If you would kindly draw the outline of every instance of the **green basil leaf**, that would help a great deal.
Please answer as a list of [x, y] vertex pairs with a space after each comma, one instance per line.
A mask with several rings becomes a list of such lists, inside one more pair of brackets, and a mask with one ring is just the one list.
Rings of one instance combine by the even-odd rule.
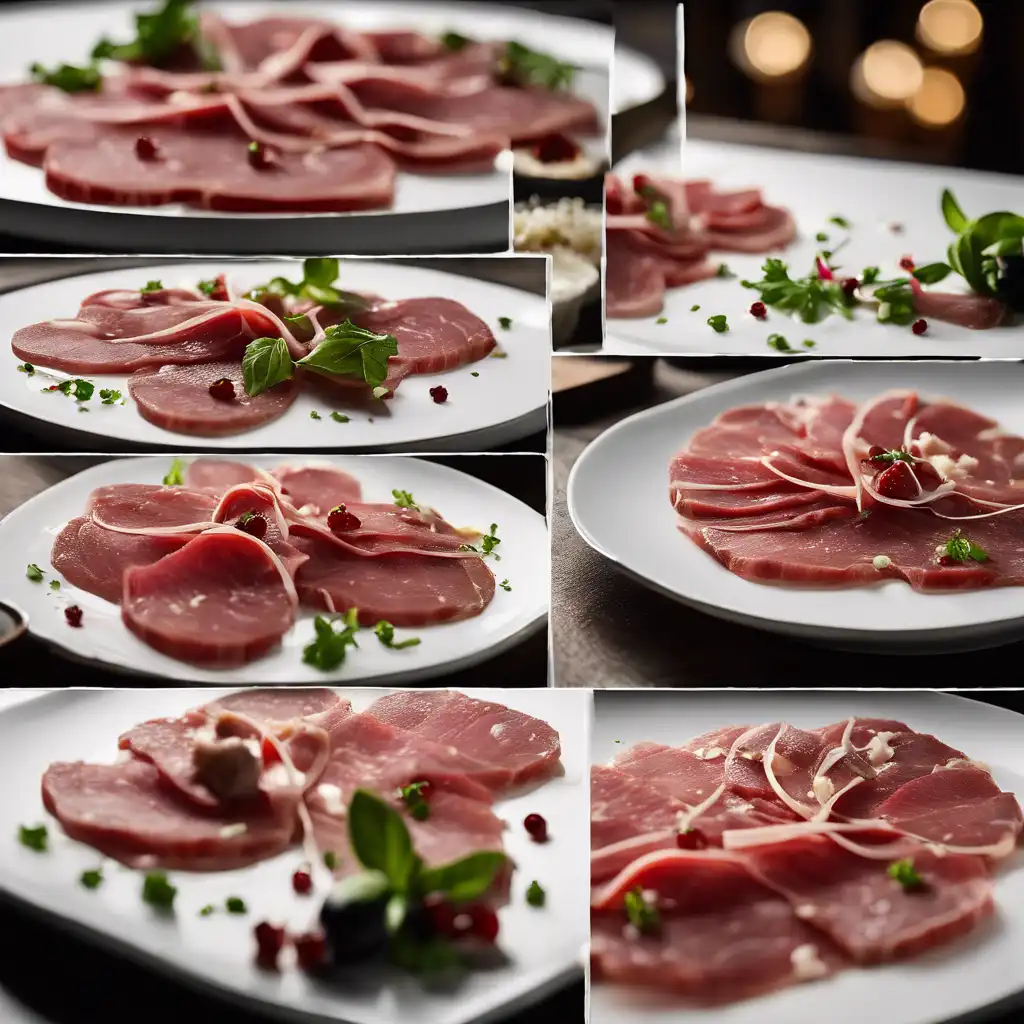
[[304, 284], [324, 287], [329, 287], [337, 280], [340, 271], [338, 259], [330, 258], [313, 258], [304, 260], [303, 265]]
[[982, 255], [988, 257], [997, 257], [1011, 255], [1015, 255], [1019, 256], [1024, 255], [1024, 241], [1018, 237], [1008, 236], [1010, 237], [1003, 237], [982, 250]]
[[294, 366], [286, 343], [283, 338], [264, 337], [256, 339], [248, 344], [242, 359], [243, 379], [246, 392], [250, 397], [254, 397], [293, 376]]
[[368, 304], [364, 297], [351, 293], [341, 291], [332, 287], [324, 287], [314, 284], [306, 284], [303, 289], [304, 294], [319, 305], [332, 306], [350, 306], [361, 309], [367, 308]]
[[261, 290], [277, 296], [298, 295], [301, 290], [301, 286], [295, 284], [282, 277], [275, 277], [262, 288]]
[[969, 222], [950, 190], [946, 189], [942, 192], [941, 204], [942, 212], [946, 223], [953, 232], [959, 234], [967, 228]]
[[983, 248], [1003, 238], [1024, 238], [1024, 218], [1012, 213], [1001, 211], [985, 215], [971, 225], [969, 233], [976, 239], [979, 247]]
[[912, 273], [913, 277], [923, 284], [932, 284], [937, 283], [945, 279], [951, 273], [952, 268], [946, 263], [937, 262], [916, 268]]
[[379, 335], [354, 325], [349, 319], [342, 324], [328, 328], [325, 332], [324, 340], [310, 353], [298, 361], [298, 365], [320, 374], [352, 377], [363, 380], [372, 388], [378, 387], [386, 379], [388, 372], [387, 363], [390, 356], [398, 355], [398, 343], [392, 335]]
[[421, 872], [417, 883], [421, 894], [442, 893], [453, 902], [465, 902], [478, 899], [489, 889], [498, 873], [507, 862], [506, 854], [498, 852], [485, 851], [470, 855], [457, 861]]
[[974, 291], [980, 294], [987, 295], [991, 294], [984, 277], [981, 251], [983, 247], [979, 238], [972, 233], [967, 233], [958, 237], [951, 247], [949, 254], [951, 266], [963, 277]]
[[397, 892], [406, 892], [419, 870], [421, 862], [414, 852], [410, 835], [400, 814], [374, 794], [360, 789], [354, 793], [348, 810], [349, 837], [354, 852], [365, 868], [382, 871]]

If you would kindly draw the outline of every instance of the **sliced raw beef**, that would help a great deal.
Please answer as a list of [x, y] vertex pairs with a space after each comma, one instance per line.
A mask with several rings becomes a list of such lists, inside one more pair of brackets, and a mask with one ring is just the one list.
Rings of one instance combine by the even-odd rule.
[[[192, 436], [213, 437], [228, 436], [257, 428], [282, 416], [293, 403], [299, 392], [294, 380], [286, 380], [252, 398], [246, 393], [240, 362], [209, 362], [194, 366], [162, 366], [156, 369], [139, 370], [128, 379], [128, 390], [143, 418], [161, 428]], [[228, 379], [233, 383], [235, 397], [228, 401], [211, 396], [210, 385], [221, 379]]]
[[271, 473], [280, 483], [284, 494], [297, 509], [307, 509], [315, 514], [325, 515], [336, 505], [361, 499], [361, 486], [355, 478], [341, 470], [327, 466], [306, 465], [302, 466], [278, 466]]
[[284, 688], [240, 690], [220, 698], [203, 706], [200, 710], [207, 714], [216, 715], [223, 711], [227, 711], [271, 724], [288, 723], [301, 718], [330, 731], [333, 722], [342, 720], [352, 712], [351, 701], [330, 689], [320, 688], [288, 687]]
[[506, 774], [502, 785], [517, 785], [528, 781], [550, 778], [560, 768], [560, 743], [558, 733], [545, 722], [496, 703], [476, 699], [455, 691], [403, 691], [391, 693], [375, 701], [368, 713], [380, 720], [423, 737], [456, 748], [459, 752]]
[[140, 639], [162, 653], [186, 662], [209, 667], [225, 667], [243, 664], [272, 650], [294, 622], [295, 596], [289, 575], [267, 546], [239, 531], [224, 526], [200, 535], [183, 548], [152, 566], [130, 568], [124, 576], [123, 622]]
[[912, 276], [911, 281], [914, 292], [914, 310], [921, 317], [938, 320], [973, 330], [991, 329], [1002, 325], [1012, 318], [1012, 311], [1009, 306], [996, 298], [970, 293], [950, 293], [924, 290]]
[[361, 625], [371, 625], [383, 619], [397, 626], [409, 627], [457, 621], [479, 615], [494, 597], [495, 577], [480, 557], [457, 558], [399, 554], [375, 558], [349, 552], [328, 541], [294, 536], [295, 546], [310, 558], [299, 570], [295, 582], [303, 604], [337, 613], [357, 607]]
[[301, 565], [307, 560], [308, 556], [296, 548], [289, 538], [288, 525], [280, 511], [276, 496], [270, 488], [263, 484], [239, 484], [223, 494], [214, 519], [218, 522], [243, 528], [242, 518], [251, 515], [261, 515], [267, 524], [260, 540], [272, 550], [293, 579]]
[[607, 316], [614, 319], [639, 318], [657, 315], [663, 307], [666, 288], [665, 277], [658, 260], [652, 255], [637, 252], [611, 233], [606, 241], [605, 299]]
[[45, 808], [57, 818], [67, 835], [134, 869], [160, 868], [193, 871], [229, 870], [244, 867], [285, 851], [293, 842], [294, 821], [276, 817], [267, 810], [248, 810], [243, 814], [197, 814], [195, 807], [164, 786], [157, 768], [137, 759], [113, 765], [97, 765], [80, 762], [51, 764], [43, 777], [42, 795]]
[[258, 472], [252, 467], [243, 463], [217, 459], [200, 458], [190, 462], [185, 471], [184, 482], [187, 487], [198, 489], [207, 489], [219, 493], [223, 493], [235, 485], [252, 482], [260, 479]]
[[196, 524], [211, 523], [218, 504], [217, 499], [207, 491], [175, 486], [139, 484], [113, 484], [95, 489], [90, 495], [87, 511], [98, 525], [110, 530], [132, 532], [147, 532], [154, 535], [163, 532], [192, 532]]
[[123, 577], [125, 570], [135, 566], [148, 566], [179, 549], [191, 539], [191, 535], [154, 536], [116, 533], [99, 527], [89, 517], [79, 517], [70, 521], [56, 537], [51, 553], [51, 564], [67, 583], [116, 604], [120, 603], [123, 591]]

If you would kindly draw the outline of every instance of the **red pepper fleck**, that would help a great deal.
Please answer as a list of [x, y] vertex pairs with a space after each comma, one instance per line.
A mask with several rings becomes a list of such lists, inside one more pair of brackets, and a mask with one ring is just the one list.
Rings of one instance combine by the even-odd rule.
[[524, 820], [524, 828], [534, 841], [539, 843], [546, 842], [548, 837], [547, 826], [546, 820], [540, 815], [535, 813], [531, 813], [526, 816]]
[[326, 960], [327, 947], [325, 935], [318, 931], [292, 936], [292, 942], [294, 946], [298, 965], [302, 970], [309, 971], [314, 970], [322, 966]]
[[75, 628], [79, 628], [82, 624], [83, 612], [81, 608], [75, 604], [66, 608], [64, 613], [68, 625]]
[[276, 970], [278, 957], [285, 944], [285, 928], [262, 922], [253, 929], [257, 945], [257, 964], [262, 968], [268, 970]]
[[229, 402], [235, 400], [235, 387], [232, 381], [228, 378], [220, 378], [210, 385], [208, 390], [211, 397], [220, 401]]
[[308, 895], [313, 889], [311, 872], [305, 868], [300, 868], [292, 875], [292, 886], [295, 892], [301, 895]]
[[708, 841], [704, 833], [697, 829], [690, 828], [676, 834], [676, 844], [677, 848], [687, 850], [701, 850], [707, 848]]
[[344, 532], [358, 529], [362, 522], [353, 514], [349, 512], [344, 504], [339, 504], [330, 510], [327, 519], [327, 526], [334, 533]]
[[137, 138], [135, 145], [135, 152], [139, 160], [146, 162], [151, 162], [159, 159], [160, 154], [157, 144], [151, 139], [145, 136], [141, 136]]
[[275, 152], [271, 148], [260, 142], [254, 141], [248, 146], [248, 161], [251, 167], [257, 170], [267, 170], [276, 166], [277, 162], [277, 157]]
[[435, 404], [444, 404], [448, 398], [448, 392], [446, 388], [440, 385], [438, 385], [429, 389], [429, 393]]
[[473, 936], [487, 943], [493, 944], [497, 938], [500, 926], [497, 914], [492, 908], [482, 904], [471, 906], [468, 912], [471, 924], [470, 931]]
[[858, 279], [850, 277], [843, 280], [842, 285], [842, 290], [847, 296], [852, 297], [860, 285]]
[[755, 301], [750, 307], [749, 311], [751, 315], [758, 319], [765, 319], [767, 315], [767, 307], [763, 301]]
[[235, 524], [236, 528], [258, 539], [262, 538], [267, 534], [268, 524], [266, 517], [262, 513], [251, 511], [246, 513], [237, 520]]
[[532, 154], [540, 163], [554, 163], [573, 160], [580, 154], [580, 147], [566, 136], [555, 133], [543, 137], [537, 141], [532, 150]]
[[913, 258], [909, 256], [905, 256], [900, 259], [898, 266], [902, 269], [911, 272], [915, 269], [915, 264]]
[[911, 328], [913, 333], [916, 335], [922, 335], [928, 330], [928, 324], [926, 320], [922, 318], [917, 320], [913, 323]]

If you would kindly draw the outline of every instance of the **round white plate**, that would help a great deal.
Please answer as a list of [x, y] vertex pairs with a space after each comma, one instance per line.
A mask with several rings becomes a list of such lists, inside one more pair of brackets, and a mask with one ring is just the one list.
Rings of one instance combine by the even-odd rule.
[[[760, 188], [767, 203], [788, 207], [797, 221], [799, 238], [779, 255], [798, 277], [809, 273], [818, 250], [836, 248], [848, 237], [850, 242], [835, 254], [835, 262], [857, 277], [869, 266], [880, 266], [884, 280], [907, 275], [897, 264], [908, 254], [920, 264], [945, 261], [947, 247], [954, 237], [942, 218], [939, 199], [944, 188], [950, 188], [970, 218], [998, 210], [1024, 211], [1024, 179], [947, 167], [940, 168], [689, 140], [684, 141], [683, 164], [687, 178], [712, 180], [720, 190]], [[741, 287], [740, 280], [759, 280], [766, 256], [712, 252], [711, 259], [727, 264], [735, 279], [714, 279], [667, 290], [663, 311], [649, 318], [607, 320], [611, 336], [606, 350], [617, 354], [778, 355], [766, 343], [770, 334], [781, 333], [796, 353], [830, 357], [866, 357], [973, 356], [985, 358], [1012, 358], [1024, 355], [1024, 323], [987, 330], [970, 330], [930, 319], [927, 333], [917, 336], [908, 327], [880, 324], [869, 309], [856, 310], [851, 321], [835, 315], [810, 326], [773, 310], [763, 322], [749, 315], [749, 307], [759, 296], [754, 290]], [[966, 283], [953, 273], [935, 290], [966, 291]], [[711, 315], [727, 315], [729, 332], [717, 333], [706, 323]], [[837, 214], [851, 223], [849, 232], [828, 222]], [[826, 243], [815, 240], [819, 231], [829, 235]], [[903, 228], [898, 234], [890, 229], [894, 222]], [[816, 342], [813, 348], [803, 347], [805, 339]]]
[[[374, 292], [393, 299], [440, 295], [457, 300], [490, 325], [507, 358], [488, 358], [447, 373], [406, 378], [392, 399], [370, 412], [339, 408], [351, 421], [342, 425], [330, 419], [332, 408], [322, 397], [303, 391], [283, 417], [242, 434], [213, 439], [186, 435], [162, 429], [141, 418], [127, 392], [127, 374], [89, 376], [98, 386], [120, 389], [127, 404], [104, 406], [95, 398], [86, 404], [89, 411], [82, 414], [74, 401], [58, 393], [42, 393], [52, 378], [13, 372], [17, 359], [8, 348], [8, 371], [0, 374], [0, 404], [57, 433], [68, 447], [66, 432], [90, 435], [92, 439], [177, 449], [228, 450], [283, 450], [457, 451], [484, 450], [544, 430], [550, 375], [550, 317], [546, 299], [515, 288], [417, 266], [406, 266], [370, 259], [346, 259], [339, 280], [347, 290]], [[75, 315], [84, 297], [104, 288], [137, 288], [150, 279], [190, 287], [225, 271], [236, 285], [250, 287], [280, 275], [296, 280], [302, 277], [299, 261], [194, 263], [121, 269], [51, 281], [0, 296], [0, 336], [7, 345], [16, 329], [37, 322]], [[428, 389], [442, 383], [449, 391], [449, 400], [440, 406], [431, 400]], [[501, 329], [498, 317], [512, 317], [511, 329]], [[310, 412], [317, 411], [323, 419], [311, 421]], [[514, 256], [518, 259], [540, 259], [544, 257]]]
[[787, 401], [797, 394], [839, 394], [860, 402], [891, 388], [915, 388], [926, 398], [946, 397], [992, 416], [1009, 432], [1024, 435], [1024, 407], [1019, 400], [1024, 383], [1024, 365], [996, 362], [866, 362], [831, 360], [794, 364], [740, 377], [631, 416], [600, 435], [578, 458], [568, 481], [568, 507], [576, 528], [588, 544], [644, 584], [711, 615], [774, 632], [851, 647], [922, 646], [926, 647], [983, 646], [1005, 641], [1024, 627], [1024, 587], [1010, 587], [951, 594], [920, 594], [901, 581], [886, 581], [876, 586], [837, 590], [779, 587], [750, 582], [734, 574], [680, 533], [668, 495], [668, 462], [696, 432], [729, 408], [767, 401]]
[[[253, 962], [252, 927], [261, 920], [277, 921], [293, 929], [307, 929], [324, 896], [296, 897], [289, 882], [303, 856], [298, 848], [245, 869], [219, 872], [171, 872], [178, 893], [172, 916], [157, 915], [139, 898], [140, 874], [106, 862], [103, 885], [91, 892], [79, 884], [80, 873], [97, 867], [97, 852], [66, 837], [50, 818], [50, 851], [39, 855], [15, 842], [18, 826], [44, 820], [38, 782], [50, 762], [80, 759], [109, 764], [117, 753], [117, 736], [130, 727], [155, 717], [173, 716], [221, 695], [215, 690], [162, 689], [54, 691], [0, 714], [0, 740], [5, 751], [5, 794], [0, 821], [6, 839], [0, 846], [0, 886], [5, 894], [116, 955], [130, 958], [203, 991], [212, 991], [242, 1007], [300, 1024], [477, 1024], [506, 1018], [581, 976], [580, 952], [588, 937], [587, 821], [586, 768], [591, 706], [588, 693], [542, 689], [466, 691], [469, 696], [495, 701], [546, 721], [559, 732], [565, 774], [529, 791], [495, 803], [496, 813], [510, 824], [504, 843], [516, 866], [509, 905], [500, 911], [500, 946], [508, 961], [470, 974], [455, 990], [426, 987], [398, 970], [366, 966], [347, 984], [319, 983], [287, 965], [278, 975], [259, 970]], [[551, 838], [545, 845], [532, 842], [520, 824], [527, 813], [540, 813], [551, 823]], [[220, 912], [201, 918], [199, 908], [239, 895], [250, 911], [242, 917]], [[525, 903], [525, 890], [535, 878], [547, 892], [546, 906], [541, 910]], [[365, 710], [383, 691], [345, 690], [357, 710]]]
[[[490, 173], [449, 175], [399, 173], [393, 207], [389, 210], [333, 214], [229, 214], [175, 205], [147, 208], [92, 206], [65, 201], [47, 190], [41, 170], [11, 160], [0, 152], [0, 215], [6, 231], [45, 241], [111, 251], [235, 253], [298, 252], [347, 252], [376, 255], [437, 252], [440, 237], [446, 251], [501, 251], [509, 245], [510, 153], [503, 154]], [[607, 26], [520, 9], [469, 3], [428, 4], [375, 0], [358, 0], [342, 5], [324, 0], [293, 1], [296, 15], [327, 18], [357, 29], [409, 28], [426, 32], [457, 31], [483, 40], [512, 38], [572, 63], [607, 68], [611, 60], [614, 32]], [[93, 4], [20, 4], [0, 13], [0, 82], [25, 81], [30, 64], [83, 63], [99, 37], [129, 38], [134, 13], [150, 9], [152, 0]], [[281, 0], [250, 0], [209, 5], [237, 23], [282, 13]], [[604, 111], [608, 105], [606, 76], [581, 76], [581, 91], [591, 79], [606, 95], [584, 95]]]
[[667, 86], [665, 77], [655, 62], [647, 56], [626, 46], [616, 43], [614, 49], [614, 65], [612, 75], [612, 114], [619, 114], [658, 98]]
[[[26, 502], [0, 522], [0, 579], [5, 580], [5, 596], [27, 612], [31, 634], [74, 655], [124, 670], [188, 682], [234, 684], [390, 683], [400, 680], [404, 683], [443, 675], [479, 662], [515, 645], [545, 623], [549, 604], [548, 534], [544, 518], [514, 497], [486, 483], [448, 467], [417, 459], [389, 456], [348, 456], [315, 460], [344, 469], [361, 481], [365, 500], [391, 502], [393, 489], [409, 490], [417, 501], [436, 507], [451, 523], [485, 529], [497, 523], [501, 561], [487, 560], [498, 581], [509, 580], [511, 591], [497, 587], [493, 600], [481, 615], [465, 621], [397, 631], [397, 637], [420, 636], [421, 645], [397, 651], [384, 648], [369, 631], [337, 670], [326, 674], [302, 662], [302, 650], [313, 638], [314, 609], [299, 609], [297, 621], [274, 653], [238, 669], [218, 670], [199, 668], [161, 654], [139, 640], [123, 625], [119, 607], [65, 583], [55, 592], [47, 584], [58, 576], [49, 564], [54, 537], [68, 520], [83, 514], [89, 494], [99, 486], [120, 483], [160, 483], [172, 464], [170, 456], [145, 456], [106, 462], [66, 479]], [[259, 467], [302, 463], [300, 458], [280, 456], [252, 456], [246, 461]], [[83, 626], [74, 630], [65, 622], [64, 609], [73, 603], [83, 608]], [[46, 574], [44, 582], [34, 583], [26, 577], [27, 564], [36, 563]]]
[[[670, 1003], [644, 1004], [641, 993], [596, 983], [591, 990], [591, 1024], [699, 1024], [755, 1024], [820, 1021], [830, 1024], [857, 1024], [883, 1018], [887, 1024], [943, 1024], [1024, 990], [1024, 966], [1018, 953], [1024, 940], [1024, 873], [1019, 852], [1010, 864], [1000, 867], [995, 890], [996, 918], [967, 939], [902, 963], [842, 972], [828, 980], [789, 988], [768, 996], [710, 1010], [670, 1008]], [[987, 763], [1000, 787], [1024, 801], [1024, 717], [1006, 710], [957, 696], [932, 692], [823, 691], [773, 692], [743, 690], [718, 692], [601, 691], [596, 693], [591, 762], [603, 764], [628, 747], [645, 740], [673, 745], [727, 723], [785, 721], [799, 727], [818, 727], [853, 715], [897, 719]]]

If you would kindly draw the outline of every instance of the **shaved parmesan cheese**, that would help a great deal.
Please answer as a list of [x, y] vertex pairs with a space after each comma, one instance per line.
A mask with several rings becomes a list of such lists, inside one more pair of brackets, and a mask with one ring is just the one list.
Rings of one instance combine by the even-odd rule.
[[891, 761], [894, 755], [894, 750], [887, 742], [897, 734], [892, 732], [877, 732], [863, 750], [868, 760], [874, 767]]
[[244, 823], [234, 823], [225, 826], [219, 830], [219, 835], [221, 838], [228, 839], [244, 834], [248, 831], [248, 826]]
[[347, 809], [341, 798], [342, 792], [338, 786], [328, 783], [322, 783], [317, 787], [316, 791], [325, 812], [333, 816], [342, 817], [346, 815]]
[[927, 459], [941, 476], [945, 479], [964, 478], [968, 476], [972, 470], [978, 468], [979, 462], [976, 458], [963, 454], [956, 460], [945, 454], [938, 454]]
[[812, 792], [810, 795], [817, 799], [820, 804], [824, 805], [835, 795], [835, 786], [832, 780], [826, 776], [819, 776], [814, 778], [812, 785]]
[[813, 980], [827, 975], [829, 970], [826, 964], [819, 958], [816, 945], [811, 944], [805, 944], [794, 949], [791, 954], [791, 959], [795, 976], [800, 980]]

